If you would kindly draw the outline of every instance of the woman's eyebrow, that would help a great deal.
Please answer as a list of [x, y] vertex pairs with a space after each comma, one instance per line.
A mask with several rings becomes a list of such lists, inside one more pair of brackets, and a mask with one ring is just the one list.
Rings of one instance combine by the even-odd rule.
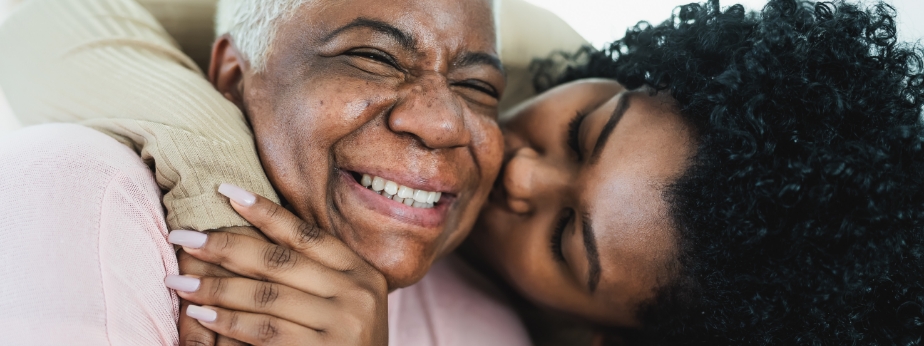
[[415, 50], [417, 46], [417, 42], [414, 36], [388, 23], [378, 20], [360, 17], [345, 25], [334, 30], [323, 39], [322, 42], [328, 42], [344, 32], [354, 29], [361, 28], [372, 30], [390, 37], [397, 42], [406, 50]]
[[590, 159], [591, 164], [595, 163], [598, 158], [600, 153], [605, 145], [616, 126], [623, 116], [629, 107], [631, 102], [631, 98], [635, 93], [624, 91], [618, 101], [613, 113], [601, 132], [593, 149]]
[[583, 242], [588, 263], [588, 280], [587, 285], [591, 293], [595, 292], [595, 290], [599, 283], [601, 275], [601, 268], [598, 250], [596, 245], [595, 234], [594, 230], [592, 226], [592, 221], [589, 214], [584, 214], [582, 217], [582, 233]]
[[462, 55], [453, 65], [461, 66], [484, 65], [491, 67], [495, 69], [506, 76], [506, 72], [500, 59], [496, 55], [483, 52], [469, 52]]

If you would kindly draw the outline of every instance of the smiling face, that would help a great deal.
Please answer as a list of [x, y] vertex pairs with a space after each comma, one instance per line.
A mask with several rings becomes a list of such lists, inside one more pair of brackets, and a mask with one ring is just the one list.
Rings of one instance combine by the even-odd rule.
[[[331, 5], [324, 1], [309, 2], [281, 24], [264, 69], [256, 73], [249, 69], [229, 43], [218, 42], [211, 71], [215, 85], [244, 109], [253, 127], [261, 160], [270, 180], [297, 215], [317, 221], [386, 275], [392, 289], [418, 282], [437, 258], [454, 249], [469, 232], [500, 168], [503, 142], [496, 120], [497, 104], [506, 83], [495, 49], [495, 33], [490, 2], [482, 0], [350, 0]], [[235, 64], [241, 70], [239, 81], [234, 82]]]
[[680, 176], [694, 150], [692, 133], [675, 109], [671, 98], [662, 94], [651, 96], [648, 91], [626, 92], [618, 83], [602, 80], [585, 80], [564, 85], [543, 94], [513, 111], [513, 116], [504, 122], [507, 163], [470, 239], [475, 253], [524, 296], [540, 305], [610, 326], [637, 327], [636, 312], [641, 303], [654, 297], [657, 288], [667, 283], [676, 273], [678, 239], [667, 213], [668, 205], [663, 196], [664, 188]]

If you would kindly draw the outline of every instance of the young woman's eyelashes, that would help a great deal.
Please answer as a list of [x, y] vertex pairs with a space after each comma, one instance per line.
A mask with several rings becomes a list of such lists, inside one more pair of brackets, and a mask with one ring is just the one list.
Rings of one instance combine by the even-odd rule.
[[566, 138], [568, 146], [570, 147], [577, 157], [579, 162], [583, 160], [583, 156], [579, 140], [579, 133], [580, 127], [583, 122], [586, 118], [590, 112], [579, 111], [574, 118], [570, 121], [568, 125], [568, 129]]
[[566, 261], [563, 253], [562, 244], [562, 239], [564, 231], [568, 224], [570, 224], [574, 218], [575, 214], [574, 210], [568, 208], [562, 211], [562, 214], [555, 227], [550, 240], [551, 249], [555, 259], [561, 263], [565, 263]]

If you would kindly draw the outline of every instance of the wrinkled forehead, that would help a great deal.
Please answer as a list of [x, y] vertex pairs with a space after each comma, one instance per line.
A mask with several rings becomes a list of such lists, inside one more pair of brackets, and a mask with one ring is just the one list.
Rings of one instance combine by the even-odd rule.
[[[418, 18], [422, 14], [438, 15], [443, 19], [449, 18], [464, 19], [445, 23], [444, 27], [455, 28], [457, 35], [428, 35], [434, 39], [441, 36], [455, 38], [472, 37], [464, 33], [493, 31], [497, 29], [500, 0], [459, 0], [454, 3], [459, 6], [452, 7], [453, 2], [444, 0], [381, 0], [375, 1], [353, 0], [221, 0], [217, 3], [215, 22], [216, 37], [227, 34], [231, 36], [237, 48], [251, 64], [255, 70], [261, 70], [278, 36], [278, 32], [294, 20], [300, 28], [292, 34], [309, 35], [311, 29], [317, 29], [327, 17], [310, 15], [330, 12], [355, 17], [372, 14], [379, 18], [396, 20], [400, 14], [409, 15], [401, 10], [414, 10]], [[492, 50], [499, 51], [500, 44], [495, 37], [497, 32], [490, 32], [474, 39], [489, 42]], [[421, 29], [431, 29], [426, 25], [417, 25]], [[341, 11], [326, 11], [339, 9]]]
[[462, 44], [484, 51], [499, 52], [499, 43], [497, 37], [499, 0], [311, 0], [300, 11], [304, 11], [299, 17], [313, 20], [302, 20], [294, 24], [301, 26], [306, 30], [317, 29], [321, 32], [330, 32], [359, 18], [373, 20], [391, 25], [413, 36], [415, 40], [422, 45], [439, 45]]

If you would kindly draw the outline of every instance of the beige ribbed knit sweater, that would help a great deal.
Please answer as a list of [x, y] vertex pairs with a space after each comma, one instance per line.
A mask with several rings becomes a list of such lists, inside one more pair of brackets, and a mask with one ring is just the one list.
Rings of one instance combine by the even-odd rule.
[[236, 184], [274, 200], [278, 200], [260, 165], [250, 131], [239, 109], [220, 95], [204, 78], [195, 63], [180, 51], [173, 40], [144, 8], [130, 0], [31, 0], [24, 5], [0, 27], [0, 45], [5, 51], [0, 57], [0, 82], [15, 113], [25, 126], [48, 121], [81, 123], [106, 133], [135, 149], [154, 168], [156, 181], [163, 191], [168, 223], [172, 228], [202, 230], [228, 226], [247, 225], [217, 192], [217, 186], [224, 182]]
[[[208, 83], [194, 60], [188, 57], [152, 14], [156, 13], [171, 32], [181, 38], [180, 43], [202, 64], [207, 56], [211, 34], [204, 31], [211, 27], [211, 18], [216, 0], [140, 0], [144, 7], [133, 0], [29, 0], [0, 27], [0, 83], [16, 115], [24, 125], [48, 122], [75, 122], [95, 128], [131, 147], [154, 169], [156, 180], [163, 192], [168, 224], [172, 229], [205, 230], [246, 224], [216, 191], [220, 183], [233, 183], [278, 202], [278, 197], [268, 182], [257, 155], [252, 134], [240, 110], [226, 100]], [[502, 42], [506, 37], [517, 51], [507, 55], [521, 59], [529, 54], [520, 32], [531, 32], [538, 38], [535, 51], [542, 56], [554, 48], [574, 49], [585, 41], [554, 16], [530, 6], [511, 7], [511, 16], [535, 13], [541, 20], [529, 28], [514, 22], [501, 24]], [[513, 75], [525, 70], [525, 62], [505, 59], [511, 74], [511, 85], [525, 85], [529, 78], [517, 78]], [[528, 96], [529, 92], [519, 91], [518, 99]], [[504, 27], [517, 29], [505, 35]]]

